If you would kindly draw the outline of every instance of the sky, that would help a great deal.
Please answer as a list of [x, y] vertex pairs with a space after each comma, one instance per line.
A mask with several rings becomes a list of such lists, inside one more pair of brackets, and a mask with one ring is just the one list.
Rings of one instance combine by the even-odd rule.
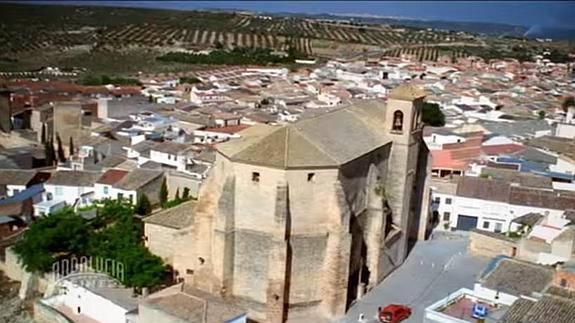
[[[93, 4], [138, 7], [146, 7], [184, 10], [218, 8], [223, 9], [237, 9], [266, 12], [332, 13], [365, 14], [431, 20], [468, 21], [504, 23], [529, 27], [536, 26], [567, 28], [575, 27], [575, 1], [426, 1], [309, 1], [75, 1], [49, 1], [53, 3], [59, 3], [93, 5]], [[39, 1], [25, 1], [29, 2], [41, 2]]]

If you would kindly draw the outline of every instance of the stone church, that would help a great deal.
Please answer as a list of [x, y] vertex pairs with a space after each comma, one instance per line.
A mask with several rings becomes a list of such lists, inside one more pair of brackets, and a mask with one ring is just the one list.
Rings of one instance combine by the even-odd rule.
[[387, 103], [378, 100], [353, 102], [349, 106], [312, 118], [281, 126], [257, 125], [243, 131], [240, 138], [217, 145], [216, 161], [191, 212], [191, 224], [174, 237], [173, 266], [188, 286], [225, 298], [247, 310], [252, 319], [263, 322], [280, 322], [309, 315], [332, 319], [344, 314], [351, 302], [375, 286], [405, 259], [410, 246], [416, 239], [424, 237], [428, 224], [427, 207], [429, 195], [426, 181], [428, 152], [422, 140], [422, 109], [425, 92], [412, 85], [403, 85], [389, 92]]

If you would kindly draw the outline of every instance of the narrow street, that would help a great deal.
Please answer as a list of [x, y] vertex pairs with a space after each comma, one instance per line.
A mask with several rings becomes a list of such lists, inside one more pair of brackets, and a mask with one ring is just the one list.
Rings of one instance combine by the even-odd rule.
[[[408, 257], [405, 263], [389, 276], [379, 285], [368, 293], [349, 310], [345, 317], [336, 322], [345, 323], [355, 323], [359, 322], [372, 323], [378, 322], [376, 318], [377, 308], [392, 304], [401, 304], [408, 305], [412, 310], [412, 316], [403, 322], [409, 323], [422, 322], [425, 308], [440, 299], [462, 287], [472, 288], [476, 278], [490, 259], [472, 257], [467, 252], [468, 238], [464, 236], [440, 234], [431, 240], [418, 242]], [[359, 317], [362, 312], [365, 316], [364, 321], [359, 321]]]

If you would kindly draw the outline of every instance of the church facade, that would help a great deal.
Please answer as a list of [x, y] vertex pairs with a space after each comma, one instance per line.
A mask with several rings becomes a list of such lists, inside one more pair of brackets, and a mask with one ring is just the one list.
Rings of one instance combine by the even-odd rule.
[[427, 225], [427, 151], [421, 137], [424, 92], [411, 85], [405, 85], [392, 90], [387, 101], [362, 101], [329, 113], [283, 126], [256, 125], [243, 131], [240, 138], [217, 145], [216, 162], [200, 191], [199, 199], [192, 210], [192, 223], [174, 238], [175, 244], [172, 264], [186, 284], [229, 300], [246, 309], [253, 320], [265, 322], [283, 322], [297, 316], [312, 313], [330, 319], [343, 315], [351, 302], [383, 280], [385, 276], [402, 263], [408, 253], [410, 242], [423, 236]]

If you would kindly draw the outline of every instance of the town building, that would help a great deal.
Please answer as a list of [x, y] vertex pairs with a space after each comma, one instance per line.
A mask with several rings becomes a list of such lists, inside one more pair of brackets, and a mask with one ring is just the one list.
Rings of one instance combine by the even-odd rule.
[[[240, 132], [240, 138], [216, 145], [217, 153], [212, 171], [202, 186], [197, 203], [188, 211], [192, 213], [191, 226], [180, 230], [187, 249], [179, 251], [181, 244], [176, 244], [172, 266], [188, 285], [213, 295], [221, 295], [228, 299], [241, 300], [250, 317], [269, 322], [280, 322], [299, 313], [333, 318], [343, 314], [351, 302], [376, 285], [406, 258], [409, 241], [424, 237], [428, 223], [426, 181], [428, 151], [422, 143], [421, 109], [425, 93], [412, 84], [393, 89], [385, 105], [382, 101], [363, 101], [319, 116], [283, 126], [256, 125]], [[154, 245], [153, 237], [148, 235], [148, 245]]]

